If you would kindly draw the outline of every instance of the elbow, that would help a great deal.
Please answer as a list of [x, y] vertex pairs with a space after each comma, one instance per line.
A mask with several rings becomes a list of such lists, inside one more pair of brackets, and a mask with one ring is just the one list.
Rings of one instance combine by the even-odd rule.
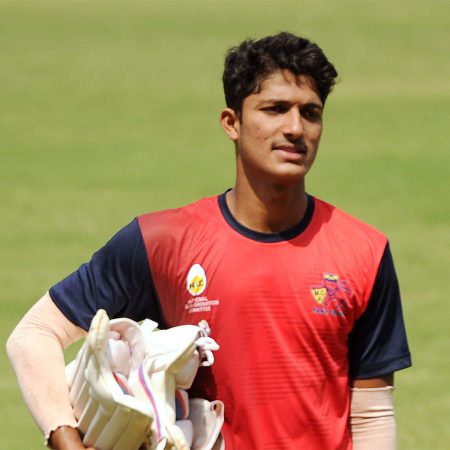
[[11, 362], [14, 366], [16, 362], [27, 359], [35, 353], [36, 348], [44, 348], [50, 344], [49, 340], [56, 340], [48, 333], [30, 323], [24, 317], [17, 325], [8, 338], [6, 344], [6, 352]]

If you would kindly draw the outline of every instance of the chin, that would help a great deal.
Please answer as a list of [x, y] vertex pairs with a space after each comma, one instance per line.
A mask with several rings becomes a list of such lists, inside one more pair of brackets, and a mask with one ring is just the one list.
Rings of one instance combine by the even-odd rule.
[[306, 170], [297, 170], [296, 172], [292, 171], [281, 173], [276, 174], [272, 174], [272, 180], [278, 184], [290, 185], [294, 185], [303, 182], [304, 179], [307, 172]]

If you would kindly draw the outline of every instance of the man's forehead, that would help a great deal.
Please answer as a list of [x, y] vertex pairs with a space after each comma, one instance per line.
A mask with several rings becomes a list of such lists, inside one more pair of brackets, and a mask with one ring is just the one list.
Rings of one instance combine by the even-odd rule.
[[311, 96], [316, 98], [319, 103], [322, 104], [314, 78], [312, 76], [304, 74], [296, 75], [292, 72], [288, 70], [277, 70], [264, 77], [258, 84], [258, 88], [253, 94], [261, 97], [277, 95], [286, 95], [294, 86], [310, 93]]

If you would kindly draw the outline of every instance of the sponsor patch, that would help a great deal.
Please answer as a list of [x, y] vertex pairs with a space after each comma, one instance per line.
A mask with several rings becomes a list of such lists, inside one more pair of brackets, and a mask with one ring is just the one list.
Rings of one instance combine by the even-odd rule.
[[202, 294], [206, 288], [207, 283], [207, 279], [205, 271], [200, 264], [194, 264], [190, 269], [187, 276], [187, 289], [189, 293], [193, 296], [197, 296]]
[[186, 290], [193, 296], [186, 302], [185, 308], [189, 314], [196, 313], [203, 313], [211, 311], [212, 308], [218, 306], [220, 302], [218, 299], [210, 300], [206, 295], [202, 295], [206, 289], [207, 283], [207, 277], [204, 268], [199, 264], [194, 264], [189, 271], [186, 280]]

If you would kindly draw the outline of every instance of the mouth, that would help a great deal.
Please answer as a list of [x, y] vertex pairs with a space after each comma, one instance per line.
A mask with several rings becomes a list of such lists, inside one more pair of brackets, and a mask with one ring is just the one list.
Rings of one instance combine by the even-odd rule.
[[273, 146], [273, 150], [280, 151], [293, 154], [306, 154], [307, 152], [307, 148], [305, 144], [303, 143], [294, 144], [288, 143], [284, 143], [282, 144], [277, 144]]

